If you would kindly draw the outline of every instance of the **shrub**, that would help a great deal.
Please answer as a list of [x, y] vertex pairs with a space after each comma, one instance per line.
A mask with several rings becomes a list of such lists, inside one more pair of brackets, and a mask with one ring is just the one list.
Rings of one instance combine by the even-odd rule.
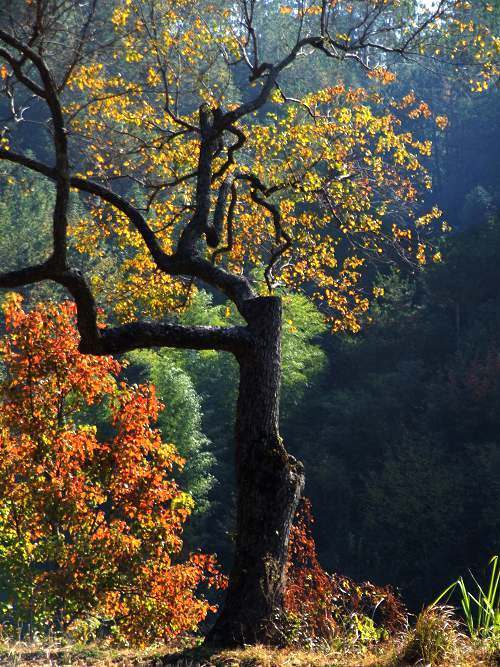
[[378, 587], [368, 582], [359, 584], [347, 577], [337, 574], [328, 574], [319, 563], [312, 531], [313, 519], [309, 500], [303, 499], [300, 505], [291, 531], [285, 597], [288, 636], [292, 643], [311, 643], [325, 641], [331, 644], [337, 641], [362, 646], [385, 639], [390, 635], [407, 627], [407, 616], [403, 605], [390, 587]]
[[[0, 582], [5, 592], [1, 604], [6, 620], [15, 625], [64, 630], [90, 615], [103, 619], [120, 635], [137, 644], [160, 638], [167, 639], [195, 628], [213, 607], [197, 592], [200, 584], [222, 585], [214, 557], [196, 553], [180, 561], [183, 526], [192, 509], [192, 499], [179, 488], [172, 476], [184, 464], [173, 446], [162, 442], [159, 431], [152, 426], [161, 408], [152, 385], [129, 386], [117, 380], [121, 365], [111, 358], [80, 355], [73, 304], [38, 306], [30, 312], [23, 311], [19, 297], [10, 298], [4, 310], [7, 333], [1, 345], [5, 371], [0, 429]], [[106, 421], [101, 438], [95, 425], [98, 410]]]

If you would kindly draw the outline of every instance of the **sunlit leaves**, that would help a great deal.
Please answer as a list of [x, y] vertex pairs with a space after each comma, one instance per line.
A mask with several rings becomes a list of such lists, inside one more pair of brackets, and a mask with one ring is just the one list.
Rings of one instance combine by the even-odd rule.
[[[417, 136], [426, 120], [444, 132], [448, 121], [411, 92], [399, 100], [390, 100], [390, 84], [395, 78], [388, 55], [405, 51], [421, 62], [452, 63], [470, 73], [472, 85], [484, 89], [495, 76], [495, 43], [489, 23], [490, 9], [473, 16], [469, 3], [447, 0], [434, 6], [374, 0], [358, 3], [333, 0], [324, 6], [317, 2], [277, 2], [276, 11], [293, 36], [299, 25], [303, 35], [316, 34], [320, 20], [330, 22], [329, 45], [342, 61], [345, 54], [365, 59], [363, 29], [367, 29], [373, 44], [365, 88], [346, 89], [341, 82], [290, 101], [279, 87], [271, 93], [269, 105], [238, 123], [246, 139], [224, 176], [238, 171], [255, 175], [273, 191], [269, 198], [281, 213], [283, 228], [293, 241], [272, 268], [275, 285], [307, 291], [317, 299], [334, 329], [357, 329], [369, 302], [361, 287], [366, 263], [353, 271], [350, 262], [362, 257], [367, 260], [387, 254], [422, 264], [426, 253], [425, 231], [439, 216], [422, 210], [422, 192], [431, 188], [431, 179], [424, 166], [433, 149], [430, 142]], [[86, 139], [87, 154], [82, 163], [82, 175], [111, 183], [119, 182], [143, 211], [166, 252], [174, 252], [179, 234], [193, 213], [196, 169], [199, 150], [198, 109], [202, 101], [219, 110], [233, 109], [242, 101], [235, 62], [250, 63], [252, 47], [244, 39], [245, 18], [241, 4], [174, 1], [144, 3], [128, 0], [115, 5], [110, 25], [115, 37], [109, 58], [76, 67], [69, 85], [81, 98], [68, 104], [71, 131]], [[121, 259], [112, 283], [96, 275], [93, 283], [104, 303], [117, 304], [116, 315], [124, 321], [146, 310], [155, 318], [184, 307], [195, 289], [189, 282], [160, 274], [127, 218], [115, 210], [97, 206], [75, 227], [79, 248], [94, 255], [117, 243]], [[269, 210], [257, 204], [247, 183], [238, 186], [231, 251], [218, 254], [215, 261], [239, 273], [266, 266], [283, 240]], [[214, 157], [214, 173], [224, 165], [235, 137], [229, 131]], [[265, 77], [250, 78], [245, 95], [257, 94]], [[220, 179], [213, 179], [211, 202], [213, 211]]]
[[[0, 493], [2, 508], [0, 515], [0, 563], [8, 579], [13, 620], [34, 623], [43, 626], [68, 628], [88, 612], [114, 623], [119, 634], [132, 642], [143, 643], [160, 638], [168, 639], [196, 627], [212, 607], [197, 591], [199, 583], [222, 585], [214, 557], [198, 554], [180, 560], [183, 525], [194, 506], [191, 497], [181, 491], [172, 476], [184, 463], [172, 445], [163, 442], [154, 424], [161, 408], [152, 386], [129, 386], [116, 380], [121, 366], [111, 358], [79, 354], [74, 305], [40, 305], [29, 313], [22, 309], [19, 297], [9, 297], [5, 309], [7, 333], [1, 346], [6, 372], [0, 426]], [[91, 417], [98, 411], [107, 416], [107, 438], [102, 439]]]

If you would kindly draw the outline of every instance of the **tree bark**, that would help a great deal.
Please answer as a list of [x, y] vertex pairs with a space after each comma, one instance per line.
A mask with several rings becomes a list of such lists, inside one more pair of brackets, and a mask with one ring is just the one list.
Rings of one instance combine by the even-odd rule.
[[221, 613], [207, 639], [209, 643], [226, 646], [258, 643], [272, 643], [275, 620], [282, 609], [288, 544], [291, 524], [304, 484], [303, 466], [287, 453], [279, 433], [279, 409], [281, 362], [281, 300], [276, 297], [260, 297], [246, 301], [244, 314], [252, 335], [252, 345], [237, 356], [240, 368], [240, 379], [235, 430], [235, 456], [238, 496], [237, 501], [237, 523], [235, 553], [226, 598]]

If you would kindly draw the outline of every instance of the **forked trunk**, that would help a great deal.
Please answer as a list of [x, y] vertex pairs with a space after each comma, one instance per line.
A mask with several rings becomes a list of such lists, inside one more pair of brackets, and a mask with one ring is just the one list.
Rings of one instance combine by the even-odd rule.
[[281, 299], [274, 297], [260, 297], [247, 302], [246, 318], [254, 338], [254, 343], [249, 350], [239, 356], [240, 380], [235, 433], [237, 488], [237, 532], [234, 562], [232, 567], [226, 599], [219, 617], [208, 638], [209, 642], [223, 646], [273, 642], [275, 620], [282, 608], [288, 543], [291, 524], [304, 484], [302, 465], [286, 452], [279, 431], [279, 405], [281, 362]]

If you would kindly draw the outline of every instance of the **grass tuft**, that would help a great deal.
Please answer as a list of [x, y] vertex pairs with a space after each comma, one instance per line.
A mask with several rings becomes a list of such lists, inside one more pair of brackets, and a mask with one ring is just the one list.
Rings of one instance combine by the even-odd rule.
[[454, 582], [443, 591], [433, 604], [437, 604], [445, 597], [447, 601], [453, 593], [458, 590], [461, 606], [469, 633], [472, 638], [492, 639], [492, 641], [500, 641], [500, 563], [499, 556], [495, 555], [489, 560], [490, 572], [489, 579], [486, 585], [482, 586], [474, 575], [470, 573], [473, 584], [473, 589], [468, 587], [463, 577]]
[[452, 606], [437, 605], [427, 607], [418, 615], [415, 627], [411, 632], [404, 657], [411, 662], [416, 662], [420, 661], [424, 664], [433, 667], [457, 660], [460, 651], [460, 647], [463, 637], [459, 630], [460, 623], [454, 615]]

